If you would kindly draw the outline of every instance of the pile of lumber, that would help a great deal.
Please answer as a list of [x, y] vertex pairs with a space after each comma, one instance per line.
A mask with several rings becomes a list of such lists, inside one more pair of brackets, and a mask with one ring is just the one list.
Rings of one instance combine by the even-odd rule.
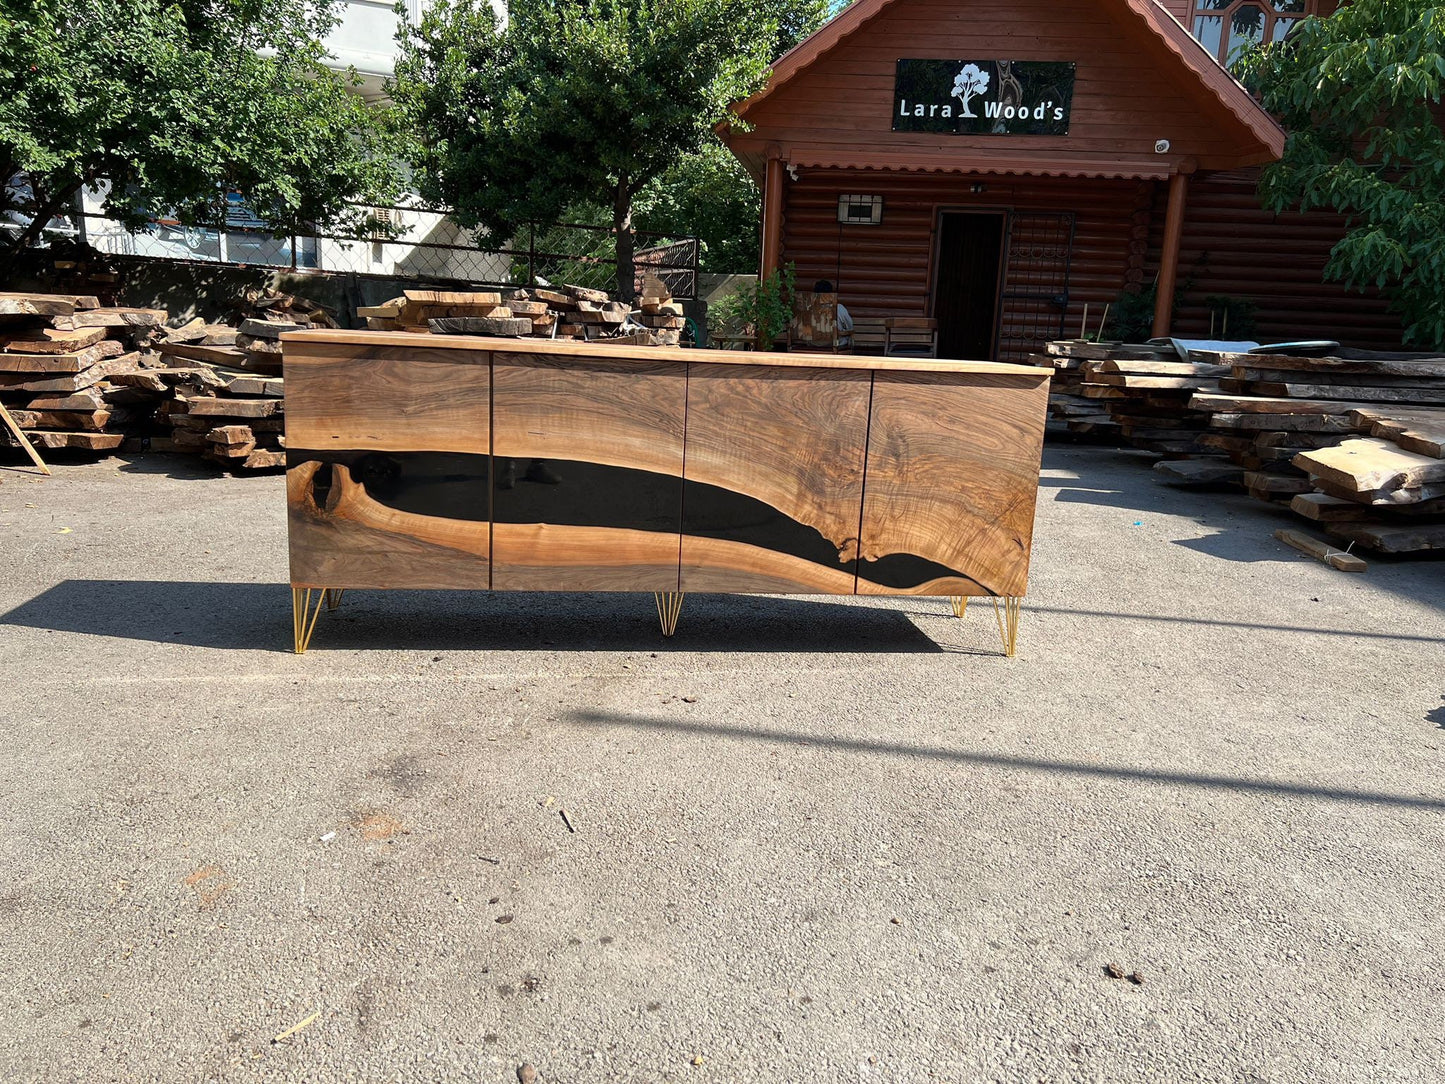
[[[207, 373], [207, 379], [193, 383], [177, 383], [158, 412], [170, 429], [170, 437], [151, 441], [153, 449], [198, 454], [209, 461], [230, 470], [246, 472], [284, 469], [284, 381], [279, 377], [207, 366], [196, 371]], [[164, 377], [172, 370], [161, 370], [157, 375]]]
[[1259, 500], [1290, 504], [1295, 496], [1314, 490], [1309, 474], [1297, 461], [1300, 454], [1333, 448], [1354, 434], [1369, 434], [1373, 422], [1359, 412], [1394, 403], [1410, 409], [1445, 408], [1445, 359], [1421, 355], [1339, 350], [1335, 356], [1311, 357], [1265, 352], [1209, 354], [1210, 358], [1230, 367], [1217, 392], [1201, 391], [1190, 400], [1190, 408], [1208, 415], [1211, 432], [1204, 442], [1240, 470], [1239, 483]]
[[1033, 355], [1033, 363], [1055, 369], [1050, 396], [1050, 416], [1072, 433], [1121, 438], [1132, 445], [1168, 456], [1190, 456], [1206, 451], [1200, 441], [1208, 429], [1208, 416], [1191, 408], [1190, 400], [1197, 391], [1220, 391], [1219, 377], [1228, 373], [1228, 366], [1195, 360], [1181, 360], [1171, 347], [1066, 341], [1048, 344], [1046, 355]]
[[637, 309], [613, 299], [604, 291], [576, 286], [476, 291], [409, 290], [379, 306], [360, 307], [357, 311], [369, 329], [420, 333], [480, 335], [509, 338], [525, 337], [606, 342], [630, 345], [677, 345], [685, 322], [681, 309], [659, 278], [647, 276]]
[[1310, 489], [1293, 497], [1289, 507], [1342, 542], [1378, 552], [1397, 555], [1445, 550], [1445, 410], [1370, 408], [1352, 409], [1349, 420], [1370, 436], [1347, 438], [1335, 446], [1298, 453], [1292, 464], [1307, 476]]
[[[44, 450], [68, 449], [103, 453], [118, 450], [129, 436], [143, 436], [151, 425], [155, 397], [144, 389], [136, 390], [129, 381], [147, 382], [138, 375], [161, 363], [153, 346], [167, 318], [164, 310], [102, 306], [95, 295], [0, 293], [0, 399], [33, 447]], [[0, 428], [0, 442], [11, 448], [19, 445], [7, 428]]]
[[[1124, 442], [1162, 455], [1155, 468], [1177, 484], [1237, 485], [1258, 499], [1292, 509], [1339, 540], [1378, 552], [1401, 554], [1445, 548], [1445, 356], [1336, 349], [1328, 356], [1314, 357], [1265, 348], [1247, 353], [1191, 351], [1185, 360], [1169, 345], [1140, 346], [1069, 341], [1054, 343], [1033, 361], [1056, 370], [1050, 405], [1052, 418], [1074, 432], [1112, 431]], [[1289, 542], [1339, 567], [1363, 567], [1330, 544], [1293, 530]], [[1106, 423], [1090, 410], [1107, 413]]]
[[281, 335], [287, 332], [311, 328], [333, 328], [338, 325], [329, 312], [319, 305], [306, 299], [278, 292], [247, 294], [225, 324], [208, 324], [197, 318], [179, 328], [165, 330], [155, 346], [172, 366], [213, 365], [268, 375], [279, 375], [282, 371]]

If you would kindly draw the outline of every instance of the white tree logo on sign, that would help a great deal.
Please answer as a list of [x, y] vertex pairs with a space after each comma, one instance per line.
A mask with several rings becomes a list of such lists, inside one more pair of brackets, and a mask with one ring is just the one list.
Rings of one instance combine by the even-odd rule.
[[955, 79], [952, 96], [960, 98], [963, 117], [977, 119], [976, 115], [970, 108], [970, 100], [975, 96], [987, 90], [990, 82], [990, 75], [977, 65], [971, 63], [964, 66]]

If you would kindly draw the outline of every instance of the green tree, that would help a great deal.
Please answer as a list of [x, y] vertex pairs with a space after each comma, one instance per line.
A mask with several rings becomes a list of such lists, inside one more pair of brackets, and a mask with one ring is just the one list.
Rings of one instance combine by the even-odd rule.
[[359, 229], [367, 215], [347, 203], [388, 194], [394, 171], [383, 127], [371, 108], [347, 88], [349, 78], [328, 70], [321, 40], [334, 24], [334, 0], [0, 0], [0, 182], [18, 180], [0, 193], [0, 214], [24, 228], [0, 232], [0, 261], [37, 239], [51, 217], [68, 209], [81, 187], [110, 182], [104, 213], [138, 230], [153, 214], [164, 213], [188, 225], [223, 225], [227, 192], [239, 192], [252, 212], [282, 232], [304, 222]]
[[776, 0], [512, 0], [505, 22], [498, 19], [487, 0], [440, 0], [416, 26], [405, 29], [391, 94], [419, 141], [412, 158], [422, 196], [450, 207], [461, 225], [507, 238], [526, 222], [553, 223], [574, 207], [601, 204], [607, 208], [617, 244], [619, 294], [632, 297], [632, 226], [637, 196], [679, 159], [699, 152], [732, 103], [761, 87], [772, 52], [782, 39]]
[[701, 244], [699, 266], [706, 271], [718, 273], [754, 273], [758, 266], [760, 241], [759, 220], [761, 204], [759, 189], [735, 157], [714, 138], [695, 153], [682, 155], [639, 194], [636, 200], [636, 219], [641, 228], [676, 236], [697, 235]]
[[1273, 210], [1327, 208], [1349, 215], [1350, 229], [1333, 250], [1325, 274], [1354, 288], [1381, 287], [1404, 318], [1406, 339], [1433, 349], [1445, 348], [1445, 172], [1445, 136], [1436, 117], [1445, 75], [1445, 7], [1412, 0], [1354, 0], [1328, 19], [1310, 18], [1300, 23], [1285, 42], [1250, 52], [1240, 62], [1246, 81], [1290, 132], [1283, 160], [1265, 169], [1260, 190], [1265, 205]]

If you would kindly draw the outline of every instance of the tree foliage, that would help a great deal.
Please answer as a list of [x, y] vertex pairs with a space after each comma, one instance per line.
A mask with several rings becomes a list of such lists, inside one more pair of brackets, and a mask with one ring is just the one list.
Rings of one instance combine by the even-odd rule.
[[1350, 230], [1333, 251], [1325, 274], [1356, 288], [1381, 287], [1404, 318], [1406, 339], [1433, 349], [1445, 348], [1445, 168], [1445, 138], [1438, 119], [1445, 72], [1445, 7], [1412, 0], [1355, 0], [1327, 19], [1311, 18], [1300, 23], [1285, 42], [1251, 52], [1240, 63], [1247, 82], [1291, 132], [1283, 159], [1265, 170], [1260, 192], [1266, 205], [1274, 210], [1328, 208], [1350, 216]]
[[376, 197], [387, 189], [393, 169], [373, 110], [347, 88], [347, 77], [328, 70], [321, 40], [334, 23], [333, 0], [0, 0], [0, 182], [19, 176], [23, 182], [0, 196], [0, 211], [29, 227], [0, 241], [14, 249], [33, 240], [52, 216], [67, 209], [81, 187], [111, 182], [103, 211], [135, 229], [162, 212], [188, 225], [222, 225], [227, 191], [241, 193], [249, 210], [281, 231], [304, 221], [334, 225], [365, 216], [348, 210], [348, 200]]
[[761, 200], [759, 189], [736, 158], [717, 139], [710, 139], [695, 153], [681, 155], [667, 170], [639, 193], [636, 202], [636, 218], [639, 228], [678, 236], [697, 235], [701, 245], [699, 265], [703, 271], [718, 273], [754, 273], [759, 261]]
[[[631, 296], [631, 231], [637, 196], [672, 167], [700, 154], [731, 103], [760, 88], [773, 53], [810, 24], [802, 9], [826, 10], [817, 0], [789, 4], [779, 0], [512, 0], [505, 20], [499, 19], [487, 0], [439, 0], [417, 26], [406, 29], [391, 93], [419, 141], [412, 157], [423, 196], [449, 206], [463, 226], [509, 237], [525, 222], [553, 223], [578, 206], [605, 206], [618, 241], [618, 291]], [[682, 206], [690, 197], [686, 172], [672, 197], [660, 193], [652, 206]], [[701, 179], [717, 159], [703, 157], [691, 177]]]

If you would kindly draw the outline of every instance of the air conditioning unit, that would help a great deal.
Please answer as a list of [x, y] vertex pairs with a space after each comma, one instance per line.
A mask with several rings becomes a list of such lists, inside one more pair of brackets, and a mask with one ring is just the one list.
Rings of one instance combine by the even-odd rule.
[[401, 212], [397, 209], [389, 207], [373, 207], [370, 216], [373, 223], [373, 228], [370, 236], [373, 241], [384, 241], [392, 239], [393, 235], [402, 226]]

